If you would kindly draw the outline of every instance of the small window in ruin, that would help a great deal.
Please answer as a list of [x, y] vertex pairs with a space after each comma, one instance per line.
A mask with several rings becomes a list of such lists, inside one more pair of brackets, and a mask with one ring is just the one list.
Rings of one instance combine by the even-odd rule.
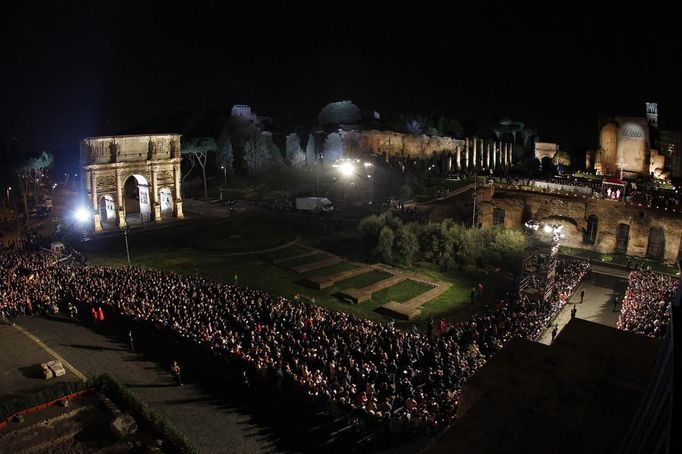
[[620, 223], [618, 227], [617, 235], [616, 240], [616, 247], [615, 249], [616, 253], [626, 254], [628, 245], [629, 237], [629, 228], [630, 228], [629, 224]]
[[493, 226], [502, 225], [500, 226], [504, 227], [505, 215], [505, 210], [501, 208], [494, 208], [493, 211]]
[[588, 244], [595, 244], [596, 238], [598, 227], [598, 218], [594, 215], [589, 215], [587, 222], [587, 227], [584, 242]]
[[654, 259], [663, 259], [665, 252], [665, 234], [663, 228], [659, 226], [650, 227], [649, 236], [647, 250], [647, 257]]

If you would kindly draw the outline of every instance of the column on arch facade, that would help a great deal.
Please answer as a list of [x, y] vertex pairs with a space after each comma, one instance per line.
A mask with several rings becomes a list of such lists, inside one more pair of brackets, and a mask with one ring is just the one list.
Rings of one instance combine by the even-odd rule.
[[159, 200], [159, 192], [157, 174], [158, 168], [155, 166], [150, 166], [150, 170], [152, 183], [152, 198], [153, 214], [156, 223], [161, 222], [161, 212]]
[[90, 170], [89, 172], [91, 191], [92, 203], [94, 226], [95, 232], [99, 232], [102, 231], [101, 216], [99, 210], [98, 201], [97, 184], [97, 180], [96, 171]]
[[121, 180], [121, 172], [119, 168], [116, 168], [115, 172], [116, 188], [116, 201], [118, 217], [119, 229], [125, 229], [127, 225], [126, 222], [126, 215], [124, 202], [123, 195], [123, 183]]
[[181, 185], [180, 163], [178, 162], [173, 164], [174, 186], [175, 192], [174, 203], [175, 207], [174, 208], [175, 214], [178, 219], [184, 218], [184, 215], [182, 209]]

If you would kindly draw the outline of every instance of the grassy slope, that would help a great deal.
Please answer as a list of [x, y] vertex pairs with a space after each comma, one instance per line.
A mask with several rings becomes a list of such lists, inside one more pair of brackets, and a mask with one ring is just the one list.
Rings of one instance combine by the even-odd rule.
[[[310, 289], [301, 285], [302, 278], [323, 274], [323, 270], [337, 272], [349, 264], [340, 264], [320, 270], [299, 274], [269, 263], [268, 256], [290, 256], [302, 253], [302, 248], [295, 246], [271, 253], [236, 256], [228, 256], [231, 247], [241, 251], [246, 243], [254, 249], [259, 250], [278, 244], [283, 244], [295, 237], [298, 232], [281, 225], [273, 226], [257, 219], [240, 217], [217, 221], [210, 225], [195, 224], [164, 230], [132, 233], [129, 238], [132, 265], [199, 275], [231, 283], [237, 273], [240, 285], [263, 289], [289, 298], [298, 293], [315, 298], [316, 303], [333, 310], [339, 310], [376, 321], [386, 321], [386, 317], [375, 312], [380, 305], [392, 299], [401, 301], [427, 290], [420, 285], [412, 283], [378, 292], [373, 301], [357, 305], [347, 305], [333, 295], [346, 288], [353, 287], [359, 288], [389, 277], [386, 273], [373, 271], [340, 282], [330, 288], [322, 290]], [[501, 291], [508, 283], [494, 276], [486, 276], [475, 270], [466, 270], [462, 272], [441, 272], [430, 263], [420, 263], [405, 270], [416, 271], [429, 276], [433, 279], [452, 283], [452, 288], [423, 307], [421, 318], [415, 321], [421, 329], [428, 313], [433, 313], [434, 317], [456, 320], [467, 318], [484, 303], [494, 302], [493, 294]], [[117, 266], [124, 266], [126, 262], [123, 235], [84, 243], [83, 251], [93, 263]], [[482, 300], [473, 306], [469, 304], [471, 287], [483, 281], [487, 289]], [[230, 235], [238, 235], [245, 239], [239, 243], [229, 241]], [[220, 251], [210, 250], [214, 240]], [[396, 322], [400, 326], [409, 326], [413, 322]]]

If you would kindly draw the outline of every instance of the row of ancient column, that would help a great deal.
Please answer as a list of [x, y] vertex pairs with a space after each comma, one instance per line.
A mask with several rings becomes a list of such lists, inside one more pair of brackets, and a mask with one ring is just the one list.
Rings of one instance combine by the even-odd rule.
[[512, 143], [498, 142], [475, 138], [467, 138], [464, 142], [464, 146], [458, 146], [456, 150], [449, 158], [447, 164], [447, 170], [467, 171], [472, 170], [485, 170], [511, 167], [512, 163]]

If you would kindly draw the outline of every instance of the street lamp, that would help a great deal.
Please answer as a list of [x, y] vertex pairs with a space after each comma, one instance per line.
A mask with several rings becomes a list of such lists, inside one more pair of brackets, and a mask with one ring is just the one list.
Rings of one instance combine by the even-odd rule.
[[223, 170], [224, 174], [224, 189], [226, 192], [227, 186], [227, 180], [226, 171], [226, 167], [223, 163], [223, 165], [221, 165], [221, 169]]
[[126, 251], [128, 267], [130, 267], [131, 266], [129, 250], [128, 239], [128, 227], [124, 228], [124, 235]]
[[10, 196], [10, 192], [12, 189], [12, 187], [10, 185], [7, 189], [6, 194], [7, 192], [7, 198], [8, 208], [10, 208], [11, 202]]

